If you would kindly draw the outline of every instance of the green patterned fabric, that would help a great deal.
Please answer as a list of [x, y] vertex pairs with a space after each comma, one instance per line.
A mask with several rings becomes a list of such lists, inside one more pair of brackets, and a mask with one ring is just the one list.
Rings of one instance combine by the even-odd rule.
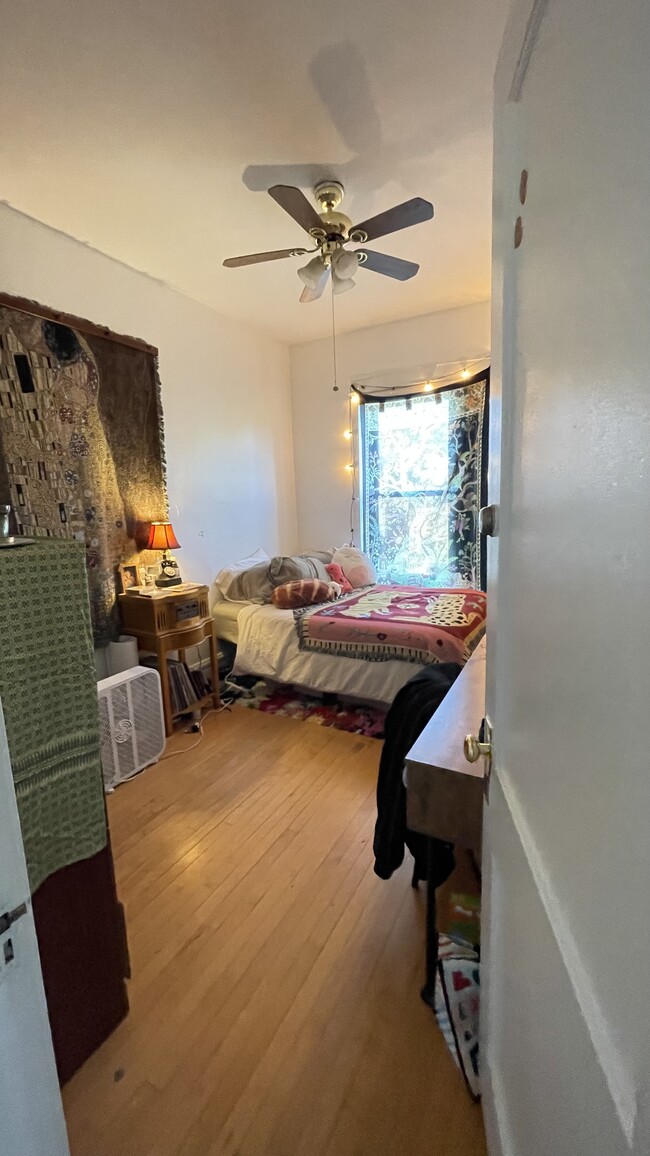
[[101, 766], [96, 682], [83, 543], [74, 541], [52, 540], [0, 551], [0, 690], [32, 894], [49, 875], [65, 866], [95, 854], [106, 845], [107, 835]]

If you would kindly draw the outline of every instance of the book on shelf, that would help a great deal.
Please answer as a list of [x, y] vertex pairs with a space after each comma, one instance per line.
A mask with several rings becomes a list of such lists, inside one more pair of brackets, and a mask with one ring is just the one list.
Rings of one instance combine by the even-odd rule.
[[[192, 710], [198, 701], [212, 693], [212, 685], [201, 669], [191, 670], [187, 664], [176, 659], [167, 658], [167, 664], [172, 712], [176, 714]], [[141, 664], [159, 671], [159, 665], [156, 655], [141, 657]]]

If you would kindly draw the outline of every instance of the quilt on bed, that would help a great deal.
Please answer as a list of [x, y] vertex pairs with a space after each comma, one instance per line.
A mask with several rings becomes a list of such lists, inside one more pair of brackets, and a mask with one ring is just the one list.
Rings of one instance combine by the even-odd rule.
[[377, 585], [358, 590], [324, 606], [311, 607], [294, 611], [300, 649], [377, 662], [399, 660], [419, 664], [437, 662], [466, 662], [485, 632], [486, 597], [483, 592], [471, 589], [427, 589], [399, 586]]

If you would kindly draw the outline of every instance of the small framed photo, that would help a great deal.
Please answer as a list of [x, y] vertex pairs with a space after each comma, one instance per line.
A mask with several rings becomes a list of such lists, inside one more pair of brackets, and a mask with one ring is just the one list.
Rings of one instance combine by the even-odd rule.
[[118, 584], [120, 588], [119, 592], [124, 593], [131, 589], [139, 587], [140, 583], [138, 566], [136, 564], [132, 565], [118, 565]]

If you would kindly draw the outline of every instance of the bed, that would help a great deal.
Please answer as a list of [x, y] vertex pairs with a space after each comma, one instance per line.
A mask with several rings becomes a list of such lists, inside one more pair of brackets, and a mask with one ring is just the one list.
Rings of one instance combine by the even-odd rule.
[[215, 625], [215, 632], [218, 639], [237, 645], [239, 638], [239, 614], [243, 609], [253, 604], [249, 602], [224, 600], [215, 603], [212, 610], [212, 615]]
[[237, 645], [232, 675], [256, 675], [268, 681], [378, 704], [391, 704], [397, 692], [417, 670], [432, 662], [465, 662], [478, 644], [485, 630], [485, 594], [471, 589], [447, 590], [379, 585], [356, 589], [333, 602], [297, 610], [282, 610], [273, 605], [242, 602], [216, 602], [213, 611], [217, 636]]

